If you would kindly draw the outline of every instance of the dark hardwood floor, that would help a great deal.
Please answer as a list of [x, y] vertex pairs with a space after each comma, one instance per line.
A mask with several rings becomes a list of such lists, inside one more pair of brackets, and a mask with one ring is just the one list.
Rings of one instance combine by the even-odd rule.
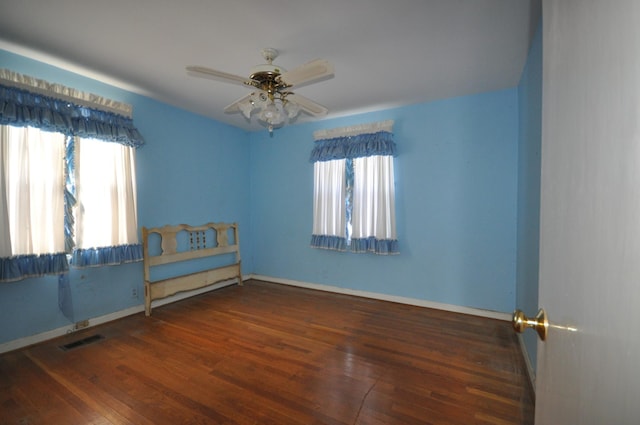
[[[142, 313], [27, 348], [0, 355], [0, 424], [131, 424], [135, 425], [188, 424], [460, 424], [533, 424], [533, 402], [516, 336], [508, 322], [249, 280], [243, 287], [233, 286], [153, 309], [153, 316], [147, 319]], [[104, 337], [65, 351], [59, 347], [95, 334]]]

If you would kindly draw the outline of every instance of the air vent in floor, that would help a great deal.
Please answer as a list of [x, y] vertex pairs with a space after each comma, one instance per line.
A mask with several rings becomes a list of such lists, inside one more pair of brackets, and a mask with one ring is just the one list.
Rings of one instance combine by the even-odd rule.
[[70, 343], [60, 346], [60, 347], [63, 351], [67, 351], [73, 349], [89, 344], [105, 338], [101, 335], [92, 335]]

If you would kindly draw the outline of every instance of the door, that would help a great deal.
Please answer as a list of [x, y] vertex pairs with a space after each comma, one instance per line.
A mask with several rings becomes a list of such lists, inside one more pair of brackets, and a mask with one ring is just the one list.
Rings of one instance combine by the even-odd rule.
[[543, 106], [539, 305], [546, 309], [551, 324], [547, 341], [538, 343], [536, 425], [597, 425], [640, 424], [640, 0], [545, 0], [543, 4]]

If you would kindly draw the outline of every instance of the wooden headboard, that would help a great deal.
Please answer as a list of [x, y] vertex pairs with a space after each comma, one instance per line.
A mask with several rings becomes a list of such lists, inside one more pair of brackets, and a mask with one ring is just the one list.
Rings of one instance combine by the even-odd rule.
[[[145, 316], [151, 316], [151, 304], [153, 300], [165, 298], [180, 292], [201, 288], [221, 282], [236, 279], [238, 284], [242, 286], [241, 261], [239, 245], [238, 225], [234, 223], [209, 223], [199, 226], [193, 226], [184, 224], [142, 229], [145, 295]], [[165, 266], [180, 263], [185, 269], [190, 270], [190, 265], [196, 262], [207, 263], [208, 259], [217, 264], [212, 267], [207, 266], [202, 270], [182, 274], [168, 273], [168, 277], [156, 279], [155, 274], [159, 274]], [[236, 254], [230, 256], [224, 254]]]

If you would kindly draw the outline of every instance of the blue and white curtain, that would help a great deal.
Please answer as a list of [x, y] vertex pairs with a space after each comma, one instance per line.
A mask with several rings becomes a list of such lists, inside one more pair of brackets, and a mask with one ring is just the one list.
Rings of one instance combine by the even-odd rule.
[[397, 153], [392, 131], [393, 120], [375, 123], [328, 130], [321, 130], [314, 133], [315, 143], [310, 159], [314, 164], [314, 210], [311, 246], [317, 248], [357, 252], [372, 252], [378, 254], [395, 254], [399, 253], [395, 219], [395, 195], [393, 158]]
[[[130, 261], [139, 261], [142, 257], [142, 249], [137, 239], [137, 227], [135, 211], [135, 169], [133, 165], [133, 149], [144, 145], [144, 140], [133, 124], [130, 105], [23, 75], [0, 68], [0, 281], [20, 280], [25, 277], [65, 272], [69, 269], [68, 255], [73, 254], [72, 264], [80, 266], [114, 264]], [[128, 233], [124, 238], [108, 239], [117, 242], [100, 245], [84, 245], [82, 239], [77, 245], [74, 230], [82, 228], [84, 206], [74, 213], [76, 202], [76, 183], [83, 180], [85, 192], [93, 194], [95, 186], [82, 170], [76, 170], [76, 152], [92, 151], [90, 138], [122, 147], [125, 164], [117, 171], [104, 171], [121, 173], [134, 186], [131, 192], [117, 190], [134, 207], [114, 215], [128, 216]], [[15, 184], [12, 179], [22, 179], [30, 184]], [[96, 191], [95, 196], [104, 196]]]

